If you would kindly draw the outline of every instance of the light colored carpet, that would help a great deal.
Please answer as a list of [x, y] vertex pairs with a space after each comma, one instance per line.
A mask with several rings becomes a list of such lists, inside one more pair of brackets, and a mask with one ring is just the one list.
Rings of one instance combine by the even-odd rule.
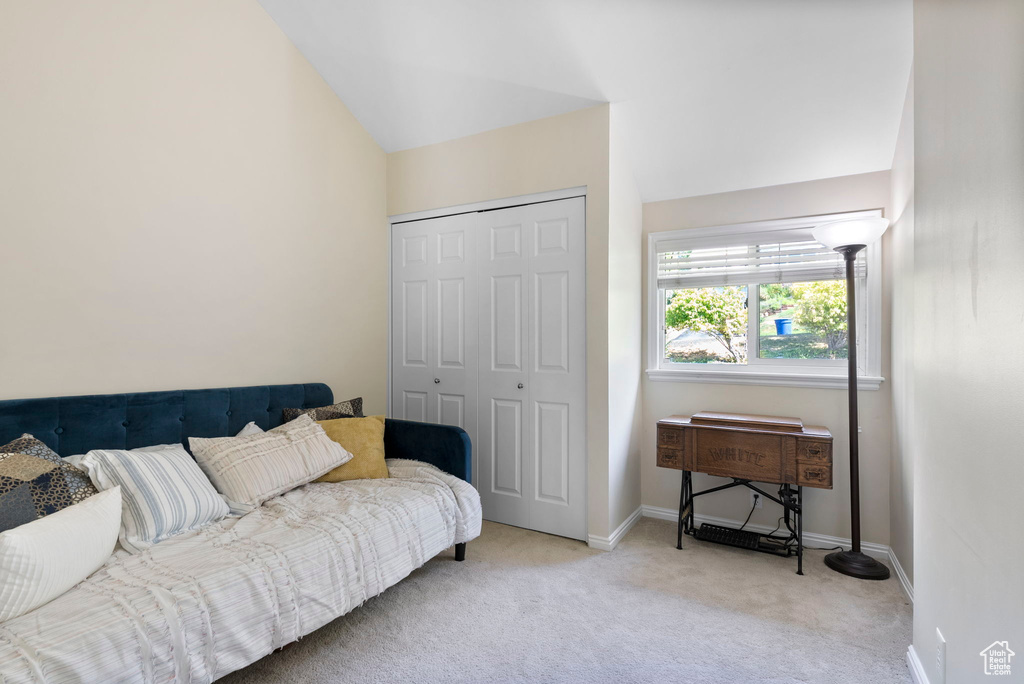
[[642, 519], [613, 552], [594, 551], [579, 542], [486, 522], [481, 538], [469, 544], [466, 562], [454, 563], [452, 550], [440, 555], [384, 594], [290, 646], [220, 681], [232, 684], [271, 682], [312, 684], [342, 682], [684, 682], [696, 683], [781, 682], [864, 683], [910, 682], [904, 656], [911, 637], [911, 609], [895, 578], [882, 582], [858, 581], [832, 572], [822, 564], [823, 551], [805, 553], [805, 577], [795, 575], [796, 561], [684, 539], [684, 551], [674, 549], [675, 528], [672, 522]]

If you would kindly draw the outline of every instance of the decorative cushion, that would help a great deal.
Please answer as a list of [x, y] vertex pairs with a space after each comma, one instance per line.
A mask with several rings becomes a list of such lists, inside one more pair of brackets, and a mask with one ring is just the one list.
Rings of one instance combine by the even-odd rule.
[[353, 454], [353, 458], [348, 462], [332, 470], [319, 478], [317, 482], [337, 482], [360, 479], [388, 478], [389, 474], [385, 459], [384, 439], [385, 419], [383, 415], [369, 417], [338, 419], [318, 422], [330, 439], [338, 443]]
[[284, 408], [282, 414], [282, 420], [287, 423], [302, 415], [306, 415], [315, 421], [319, 421], [350, 417], [363, 417], [362, 408], [362, 396], [345, 401], [336, 403], [332, 405], [308, 409], [290, 408]]
[[100, 568], [110, 556], [117, 540], [121, 516], [121, 490], [116, 487], [97, 494], [45, 517], [0, 533], [0, 616], [0, 622], [19, 616], [56, 598]]
[[266, 500], [309, 482], [351, 459], [352, 455], [340, 445], [328, 438], [323, 429], [308, 416], [302, 414], [299, 418], [266, 432], [244, 437], [206, 438], [190, 438], [189, 443], [195, 459], [217, 489], [226, 497], [234, 512], [243, 512], [261, 504]]
[[92, 450], [80, 462], [98, 489], [106, 491], [120, 485], [122, 496], [122, 512], [119, 538], [123, 547], [130, 552], [139, 552], [170, 537], [224, 518], [229, 512], [228, 506], [182, 445], [163, 445], [129, 451], [119, 450]]
[[236, 437], [242, 437], [256, 434], [260, 434], [265, 431], [257, 425], [254, 421], [249, 421], [236, 435]]
[[67, 463], [38, 439], [26, 434], [20, 438], [0, 447], [0, 532], [33, 521], [79, 502], [97, 493], [86, 473]]

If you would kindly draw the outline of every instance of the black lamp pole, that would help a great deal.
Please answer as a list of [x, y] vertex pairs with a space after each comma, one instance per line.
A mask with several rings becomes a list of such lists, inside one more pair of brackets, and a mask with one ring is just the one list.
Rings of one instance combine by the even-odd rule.
[[855, 578], [881, 580], [887, 579], [891, 573], [885, 565], [861, 552], [860, 508], [859, 503], [859, 459], [857, 382], [855, 283], [855, 262], [857, 254], [867, 245], [860, 244], [838, 247], [834, 250], [843, 255], [846, 263], [846, 281], [848, 329], [848, 377], [851, 509], [852, 547], [850, 551], [841, 551], [828, 554], [825, 558], [826, 565], [838, 572]]

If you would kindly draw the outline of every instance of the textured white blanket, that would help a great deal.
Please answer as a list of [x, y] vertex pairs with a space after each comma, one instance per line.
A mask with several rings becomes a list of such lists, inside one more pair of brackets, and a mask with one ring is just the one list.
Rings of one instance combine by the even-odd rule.
[[474, 487], [429, 465], [415, 461], [388, 460], [392, 479], [310, 484], [269, 501], [252, 512], [167, 540], [135, 556], [120, 552], [92, 576], [57, 599], [18, 618], [0, 624], [0, 679], [4, 682], [209, 682], [244, 666], [322, 626], [388, 588], [446, 548], [479, 536], [481, 523], [480, 499]]

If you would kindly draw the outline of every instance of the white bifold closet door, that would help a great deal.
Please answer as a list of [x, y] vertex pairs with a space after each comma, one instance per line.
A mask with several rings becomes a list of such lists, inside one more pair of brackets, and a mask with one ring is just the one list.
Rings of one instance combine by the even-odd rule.
[[476, 429], [478, 370], [477, 352], [476, 217], [473, 213], [436, 219], [397, 224], [392, 229], [392, 414], [395, 418], [460, 426], [473, 436]]
[[[395, 417], [461, 425], [471, 434], [474, 450], [474, 479], [481, 496], [485, 519], [579, 539], [586, 539], [585, 358], [585, 203], [582, 197], [400, 224], [393, 226], [392, 413]], [[461, 234], [459, 268], [453, 258], [444, 269], [441, 235]], [[455, 295], [455, 285], [441, 286], [445, 280], [463, 282], [464, 294]], [[453, 346], [443, 350], [446, 338]], [[448, 375], [440, 373], [446, 361]]]
[[479, 489], [488, 519], [578, 539], [586, 538], [585, 365], [585, 278], [584, 199], [578, 198], [481, 213], [481, 238], [478, 245], [480, 288], [480, 430], [476, 445], [479, 456]]

